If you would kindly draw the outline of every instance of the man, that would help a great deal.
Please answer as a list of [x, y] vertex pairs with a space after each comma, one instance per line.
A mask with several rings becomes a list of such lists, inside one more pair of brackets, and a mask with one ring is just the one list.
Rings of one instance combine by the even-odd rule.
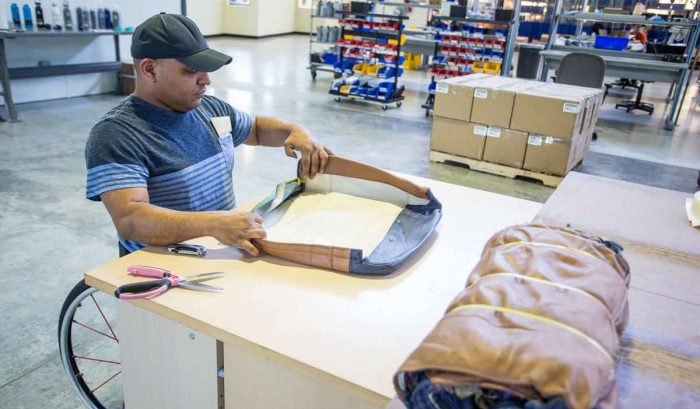
[[643, 44], [647, 44], [648, 38], [646, 32], [646, 27], [644, 26], [638, 25], [634, 25], [632, 29], [633, 40], [637, 41]]
[[287, 156], [296, 157], [295, 149], [301, 152], [302, 176], [311, 178], [325, 170], [330, 150], [324, 147], [303, 128], [269, 117], [253, 117], [214, 97], [205, 95], [206, 86], [210, 84], [209, 73], [231, 62], [231, 57], [211, 49], [194, 22], [183, 16], [162, 13], [148, 19], [134, 30], [131, 50], [136, 76], [135, 92], [104, 116], [92, 129], [86, 146], [87, 178], [86, 195], [88, 199], [103, 202], [109, 213], [119, 234], [120, 256], [149, 245], [164, 245], [202, 236], [212, 236], [227, 245], [239, 247], [252, 255], [260, 255], [251, 240], [265, 238], [265, 232], [258, 216], [235, 209], [232, 175], [235, 147], [241, 144], [277, 147], [284, 146]]

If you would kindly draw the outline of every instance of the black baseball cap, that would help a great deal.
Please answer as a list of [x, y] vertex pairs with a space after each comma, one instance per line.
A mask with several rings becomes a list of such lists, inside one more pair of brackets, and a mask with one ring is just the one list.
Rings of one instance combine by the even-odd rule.
[[134, 31], [131, 48], [131, 56], [136, 59], [148, 58], [157, 59], [173, 58], [193, 69], [205, 72], [213, 72], [232, 61], [231, 57], [215, 50], [210, 49], [204, 37], [194, 22], [185, 16], [174, 14], [161, 13], [151, 17], [137, 27]]

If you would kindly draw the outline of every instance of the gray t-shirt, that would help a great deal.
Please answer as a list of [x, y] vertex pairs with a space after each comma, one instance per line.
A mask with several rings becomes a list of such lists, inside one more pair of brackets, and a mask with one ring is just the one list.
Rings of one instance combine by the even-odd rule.
[[[86, 197], [99, 202], [101, 193], [119, 189], [140, 187], [148, 190], [150, 202], [155, 205], [173, 210], [192, 211], [227, 210], [236, 206], [232, 178], [234, 148], [247, 140], [252, 132], [254, 119], [251, 115], [237, 110], [225, 102], [211, 96], [203, 96], [199, 108], [183, 113], [162, 109], [133, 96], [129, 96], [109, 112], [92, 128], [86, 147], [87, 180]], [[228, 117], [231, 121], [231, 132], [219, 137], [211, 122], [212, 117]], [[131, 252], [142, 248], [145, 244], [119, 239], [123, 246]]]

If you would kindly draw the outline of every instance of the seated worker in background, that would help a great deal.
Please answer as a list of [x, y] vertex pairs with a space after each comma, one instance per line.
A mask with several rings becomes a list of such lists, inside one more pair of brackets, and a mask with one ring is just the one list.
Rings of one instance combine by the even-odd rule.
[[131, 50], [136, 76], [135, 92], [110, 111], [92, 128], [86, 147], [87, 180], [86, 195], [88, 199], [103, 202], [111, 217], [119, 235], [120, 256], [149, 245], [165, 245], [203, 236], [212, 236], [227, 245], [239, 247], [252, 255], [260, 254], [250, 240], [266, 237], [259, 216], [233, 209], [236, 205], [233, 187], [234, 147], [241, 144], [277, 147], [283, 146], [288, 156], [296, 158], [295, 150], [302, 152], [302, 176], [310, 178], [324, 172], [330, 152], [303, 128], [271, 117], [253, 117], [212, 96], [205, 95], [206, 88], [211, 82], [208, 74], [231, 62], [231, 57], [211, 49], [194, 22], [184, 16], [162, 13], [148, 19], [134, 30]]
[[648, 40], [646, 32], [646, 27], [644, 26], [638, 25], [634, 25], [632, 29], [633, 40], [637, 41], [643, 44], [646, 44]]
[[608, 35], [608, 31], [605, 27], [601, 22], [595, 22], [592, 26], [592, 33], [593, 33], [597, 36], [606, 36]]

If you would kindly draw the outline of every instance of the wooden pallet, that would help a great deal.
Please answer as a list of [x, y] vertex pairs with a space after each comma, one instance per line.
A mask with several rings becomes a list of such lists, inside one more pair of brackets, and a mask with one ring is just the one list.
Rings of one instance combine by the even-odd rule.
[[549, 175], [530, 171], [523, 169], [519, 169], [497, 164], [468, 158], [436, 151], [430, 151], [430, 160], [437, 163], [454, 162], [467, 165], [472, 170], [507, 177], [512, 179], [519, 178], [535, 179], [550, 187], [557, 187], [563, 179], [563, 177]]

